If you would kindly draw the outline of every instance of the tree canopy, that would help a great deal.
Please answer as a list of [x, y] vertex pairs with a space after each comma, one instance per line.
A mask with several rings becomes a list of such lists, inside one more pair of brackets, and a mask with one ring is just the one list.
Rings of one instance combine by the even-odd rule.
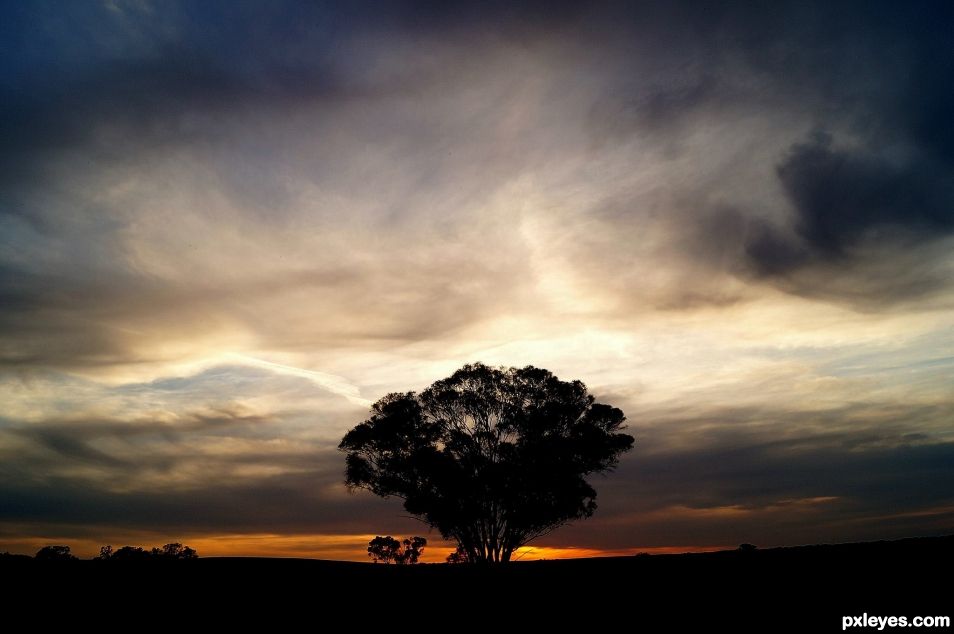
[[387, 564], [393, 562], [399, 564], [417, 564], [427, 542], [425, 538], [417, 536], [400, 541], [389, 535], [387, 536], [377, 536], [369, 542], [367, 550], [369, 556], [375, 563], [382, 561]]
[[161, 548], [155, 547], [150, 550], [146, 550], [141, 547], [131, 546], [124, 546], [114, 551], [111, 545], [101, 547], [100, 554], [96, 559], [104, 561], [135, 561], [158, 560], [189, 560], [198, 558], [197, 552], [192, 548], [179, 543], [168, 543]]
[[523, 368], [495, 368], [471, 363], [419, 393], [390, 393], [372, 405], [370, 418], [348, 431], [338, 448], [346, 452], [346, 481], [350, 488], [363, 488], [381, 496], [402, 498], [407, 511], [439, 530], [444, 538], [456, 541], [469, 562], [508, 562], [514, 550], [572, 520], [590, 517], [596, 508], [596, 492], [585, 477], [613, 469], [620, 455], [631, 448], [635, 439], [621, 432], [624, 415], [618, 408], [596, 402], [582, 381], [562, 382], [549, 371], [530, 366]]
[[70, 547], [65, 545], [50, 545], [42, 547], [36, 554], [34, 559], [44, 561], [70, 561], [78, 559], [71, 552]]

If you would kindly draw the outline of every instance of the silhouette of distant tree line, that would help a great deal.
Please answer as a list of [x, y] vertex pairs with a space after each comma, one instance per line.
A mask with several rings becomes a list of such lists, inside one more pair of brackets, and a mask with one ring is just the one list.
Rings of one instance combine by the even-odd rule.
[[39, 561], [62, 561], [77, 560], [78, 558], [71, 554], [70, 546], [62, 545], [50, 545], [42, 548], [37, 552], [34, 558]]
[[[131, 546], [124, 546], [116, 550], [110, 545], [101, 546], [99, 555], [91, 558], [96, 561], [150, 561], [161, 560], [165, 561], [180, 560], [190, 560], [198, 558], [196, 550], [180, 543], [169, 543], [161, 547], [157, 547], [147, 550], [141, 547]], [[48, 545], [40, 549], [33, 558], [38, 561], [77, 561], [79, 558], [72, 554], [70, 546], [65, 545]], [[13, 555], [9, 553], [0, 553], [0, 558], [29, 558], [24, 555]]]
[[152, 559], [175, 560], [188, 560], [198, 558], [197, 552], [193, 549], [180, 543], [169, 543], [160, 548], [153, 548], [148, 551], [140, 547], [124, 546], [114, 551], [111, 545], [103, 546], [100, 550], [100, 554], [96, 559], [107, 561], [135, 561]]

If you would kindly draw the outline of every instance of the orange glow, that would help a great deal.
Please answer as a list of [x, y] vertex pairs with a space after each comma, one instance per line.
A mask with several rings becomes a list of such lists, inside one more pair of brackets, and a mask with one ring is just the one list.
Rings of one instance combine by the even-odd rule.
[[[201, 556], [242, 556], [295, 557], [360, 561], [368, 561], [366, 550], [367, 544], [375, 535], [264, 535], [234, 535], [210, 537], [199, 537], [185, 542], [197, 549]], [[536, 560], [620, 556], [628, 556], [643, 552], [654, 554], [672, 554], [709, 551], [733, 548], [728, 546], [666, 546], [641, 548], [605, 549], [569, 546], [528, 546], [518, 550], [513, 556], [513, 560], [531, 561]], [[434, 541], [426, 548], [422, 561], [430, 563], [442, 563], [454, 548], [441, 541]]]
[[534, 560], [597, 557], [630, 556], [640, 553], [657, 554], [678, 554], [692, 552], [706, 552], [731, 548], [726, 546], [667, 546], [613, 549], [601, 549], [578, 547], [564, 547], [528, 546], [517, 551], [513, 560], [529, 561]]
[[[175, 541], [183, 543], [196, 549], [200, 557], [233, 556], [291, 558], [306, 558], [367, 562], [366, 546], [375, 534], [356, 534], [340, 535], [318, 534], [296, 535], [262, 534], [202, 535], [176, 537], [149, 533], [114, 535], [100, 540], [49, 535], [0, 540], [0, 549], [31, 555], [45, 545], [56, 544], [69, 545], [74, 555], [84, 559], [98, 555], [100, 546], [110, 544], [117, 548], [128, 544], [148, 548]], [[569, 546], [538, 546], [532, 545], [520, 549], [513, 555], [513, 560], [525, 561], [596, 557], [629, 556], [639, 553], [670, 554], [710, 551], [733, 548], [729, 546], [666, 546], [605, 549]], [[454, 548], [442, 540], [434, 539], [425, 550], [422, 563], [442, 563]]]
[[[74, 554], [82, 559], [98, 555], [100, 546], [110, 544], [115, 548], [128, 545], [150, 548], [172, 542], [180, 542], [196, 549], [201, 557], [298, 557], [306, 559], [332, 559], [342, 561], [368, 561], [367, 547], [374, 534], [340, 535], [281, 535], [268, 533], [224, 535], [197, 535], [176, 537], [151, 533], [131, 533], [98, 540], [50, 535], [0, 540], [0, 551], [6, 550], [31, 555], [44, 546], [52, 544], [67, 544]], [[642, 548], [603, 549], [572, 546], [531, 546], [519, 549], [513, 556], [514, 561], [534, 561], [542, 559], [576, 559], [584, 557], [623, 557], [639, 553], [662, 554], [674, 554], [728, 549], [731, 546], [657, 546]], [[432, 542], [425, 549], [422, 561], [428, 563], [442, 563], [455, 548], [442, 540], [432, 538]]]
[[[173, 536], [150, 533], [126, 533], [95, 540], [91, 539], [52, 535], [19, 538], [15, 540], [0, 540], [0, 551], [7, 550], [31, 555], [44, 545], [57, 544], [69, 545], [74, 555], [85, 559], [97, 555], [102, 544], [110, 544], [115, 548], [126, 545], [131, 545], [149, 548], [171, 542], [180, 542], [196, 549], [200, 557], [231, 556], [291, 558], [308, 558], [353, 561], [368, 561], [366, 550], [368, 542], [376, 535], [372, 534], [338, 535], [318, 534], [305, 535], [251, 534]], [[439, 560], [425, 550], [425, 558], [430, 561], [443, 561], [446, 553]]]

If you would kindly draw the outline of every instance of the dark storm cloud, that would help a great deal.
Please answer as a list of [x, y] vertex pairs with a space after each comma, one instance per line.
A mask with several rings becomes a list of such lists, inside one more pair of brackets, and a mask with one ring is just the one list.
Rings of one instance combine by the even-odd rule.
[[832, 149], [830, 136], [821, 135], [811, 141], [794, 147], [791, 154], [779, 167], [779, 177], [798, 212], [796, 232], [813, 257], [831, 260], [847, 257], [846, 250], [856, 242], [864, 240], [873, 229], [908, 230], [920, 238], [948, 232], [954, 227], [954, 186], [929, 165], [896, 166], [863, 153], [839, 152]]
[[[835, 291], [864, 304], [918, 299], [947, 286], [949, 280], [939, 271], [929, 252], [916, 250], [954, 233], [954, 165], [922, 159], [891, 161], [878, 155], [878, 151], [833, 149], [831, 136], [820, 134], [794, 147], [778, 169], [779, 178], [795, 210], [794, 228], [790, 235], [770, 228], [761, 228], [747, 246], [747, 255], [760, 276], [780, 279], [784, 286], [804, 294], [825, 295]], [[840, 289], [823, 279], [847, 268], [846, 287]], [[889, 256], [894, 266], [885, 271], [884, 258]], [[807, 268], [809, 275], [798, 275]]]
[[[861, 13], [838, 6], [804, 14], [787, 25], [767, 29], [765, 38], [746, 41], [746, 53], [755, 68], [809, 89], [803, 96], [815, 101], [814, 120], [819, 130], [793, 145], [779, 160], [776, 174], [794, 213], [788, 230], [754, 226], [745, 254], [756, 273], [798, 294], [826, 296], [872, 306], [923, 297], [948, 287], [948, 279], [936, 273], [937, 254], [931, 252], [931, 244], [954, 235], [954, 122], [949, 115], [954, 105], [954, 52], [948, 43], [954, 12], [944, 3], [870, 4]], [[886, 258], [896, 262], [894, 268], [883, 266]], [[838, 127], [839, 135], [827, 132]]]
[[[805, 267], [859, 267], [863, 276], [864, 267], [891, 248], [911, 249], [954, 234], [954, 163], [932, 155], [933, 150], [925, 144], [906, 147], [899, 158], [872, 141], [860, 148], [835, 148], [831, 135], [819, 132], [804, 142], [794, 145], [778, 167], [778, 177], [795, 211], [792, 236], [767, 228], [749, 244], [747, 253], [760, 275], [783, 276]], [[885, 289], [903, 295], [905, 285], [912, 296], [943, 284], [946, 280], [930, 278], [930, 262], [923, 262], [919, 280], [905, 280], [906, 284], [893, 284], [891, 277], [884, 281]], [[943, 138], [947, 121], [938, 124], [938, 134]], [[903, 276], [908, 272], [902, 268], [896, 275]], [[866, 255], [864, 247], [873, 247]]]
[[[950, 9], [941, 5], [775, 5], [771, 8], [678, 6], [667, 3], [600, 3], [584, 8], [573, 3], [470, 3], [389, 2], [364, 4], [171, 4], [161, 11], [129, 5], [71, 7], [66, 18], [44, 5], [15, 8], [6, 27], [16, 48], [5, 62], [7, 80], [0, 103], [0, 212], [25, 218], [42, 234], [59, 225], [64, 211], [48, 204], [48, 193], [88, 169], [128, 165], [165, 146], [230, 147], [240, 138], [252, 139], [235, 147], [251, 161], [218, 169], [216, 185], [276, 220], [288, 195], [281, 176], [268, 166], [270, 149], [243, 132], [248, 112], [265, 111], [284, 117], [297, 102], [339, 103], [386, 94], [432, 90], [460, 59], [391, 75], [377, 72], [390, 43], [417, 39], [424, 50], [436, 41], [457, 42], [457, 49], [482, 50], [495, 44], [534, 47], [559, 44], [563, 55], [599, 72], [590, 87], [587, 127], [598, 145], [634, 137], [678, 155], [687, 130], [736, 110], [750, 117], [782, 107], [802, 113], [817, 128], [831, 131], [796, 143], [777, 156], [777, 180], [791, 208], [761, 210], [721, 192], [725, 178], [684, 186], [684, 198], [671, 213], [670, 249], [655, 256], [690, 260], [689, 268], [655, 304], [667, 309], [736, 302], [739, 293], [724, 289], [716, 274], [766, 281], [794, 293], [875, 306], [923, 296], [947, 287], [945, 277], [932, 273], [937, 255], [904, 253], [951, 234], [954, 227], [951, 178], [954, 137], [949, 117], [954, 67], [943, 26], [951, 23]], [[84, 240], [101, 261], [123, 262], [110, 238], [123, 222], [90, 204], [83, 217], [95, 219]], [[605, 217], [613, 234], [640, 203], [613, 203], [623, 211]], [[702, 285], [689, 282], [702, 269], [710, 271]], [[898, 262], [893, 271], [885, 271], [885, 259]], [[355, 46], [362, 36], [374, 47]], [[620, 268], [639, 266], [623, 259]]]
[[[179, 146], [220, 143], [241, 112], [297, 102], [347, 97], [349, 89], [339, 84], [331, 71], [319, 65], [293, 73], [272, 72], [267, 80], [250, 77], [224, 65], [222, 60], [191, 56], [175, 49], [158, 58], [133, 62], [117, 60], [89, 70], [84, 69], [54, 82], [39, 80], [33, 86], [0, 92], [0, 188], [0, 212], [22, 216], [45, 234], [58, 219], [36, 195], [57, 181], [74, 179], [90, 168], [126, 167], [145, 158], [141, 154]], [[275, 196], [283, 193], [263, 178], [255, 178], [239, 193], [254, 194], [256, 185]], [[233, 187], [242, 187], [241, 178], [231, 181]], [[74, 164], [64, 165], [63, 157]], [[281, 199], [271, 201], [280, 206]]]
[[[744, 282], [766, 282], [794, 294], [874, 309], [931, 297], [951, 288], [943, 268], [948, 258], [941, 242], [954, 236], [954, 96], [954, 51], [948, 41], [954, 13], [949, 5], [929, 3], [774, 3], [770, 6], [730, 5], [662, 12], [663, 21], [631, 17], [599, 26], [612, 68], [595, 92], [587, 124], [596, 146], [634, 141], [668, 160], [699, 160], [696, 181], [679, 182], [681, 196], [658, 202], [644, 198], [614, 200], [606, 217], [610, 233], [634, 224], [633, 241], [645, 234], [647, 205], [652, 222], [659, 223], [657, 207], [668, 206], [670, 253], [660, 249], [659, 256], [686, 260], [688, 274], [679, 279], [677, 295], [656, 300], [661, 308], [692, 308], [709, 303], [721, 304], [730, 295], [713, 273], [736, 276]], [[743, 134], [771, 116], [777, 119], [774, 131], [752, 139], [747, 152], [738, 152], [729, 134], [720, 139], [724, 146], [693, 144], [692, 134], [726, 125]], [[634, 41], [651, 41], [658, 46], [644, 48], [612, 38], [611, 34], [629, 33]], [[773, 185], [782, 195], [769, 201], [752, 193]], [[732, 151], [715, 179], [706, 172]], [[598, 272], [602, 277], [627, 266], [625, 260]], [[692, 274], [703, 274], [707, 284], [693, 289]], [[774, 156], [764, 158], [759, 151], [777, 146]], [[698, 159], [698, 152], [711, 153], [708, 161]], [[661, 178], [683, 178], [663, 171]]]
[[[25, 221], [27, 229], [12, 220], [0, 264], [0, 359], [0, 363], [22, 367], [109, 365], [144, 358], [130, 349], [128, 323], [147, 314], [189, 314], [188, 304], [203, 304], [222, 287], [200, 290], [160, 282], [129, 266], [118, 236], [128, 220], [94, 198], [101, 172], [137, 166], [149, 171], [152, 153], [179, 147], [219, 144], [244, 111], [301, 101], [337, 97], [344, 91], [326, 62], [334, 37], [315, 38], [304, 56], [309, 64], [279, 59], [272, 41], [255, 37], [257, 12], [250, 6], [219, 6], [234, 16], [234, 31], [203, 21], [202, 8], [167, 4], [159, 10], [148, 3], [114, 3], [63, 5], [36, 4], [8, 6], [3, 25], [8, 54], [3, 56], [0, 95], [0, 213]], [[240, 194], [266, 196], [272, 204], [280, 204], [284, 191], [272, 179], [224, 172], [222, 182]], [[237, 55], [244, 45], [258, 50], [254, 56]], [[281, 19], [290, 23], [294, 16], [289, 12]]]

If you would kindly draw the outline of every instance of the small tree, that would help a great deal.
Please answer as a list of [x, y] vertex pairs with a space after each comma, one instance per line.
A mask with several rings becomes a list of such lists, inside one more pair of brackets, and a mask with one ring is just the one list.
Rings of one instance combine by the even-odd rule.
[[377, 536], [369, 542], [368, 553], [375, 563], [382, 561], [387, 564], [393, 562], [400, 565], [417, 563], [422, 555], [427, 542], [425, 538], [417, 536], [400, 541], [390, 536]]
[[108, 560], [112, 557], [113, 553], [113, 549], [111, 545], [105, 545], [100, 548], [100, 553], [97, 559], [102, 560]]
[[389, 564], [400, 556], [401, 544], [398, 540], [390, 536], [377, 536], [370, 541], [367, 550], [369, 555], [375, 563], [382, 561], [386, 564]]
[[412, 538], [405, 538], [403, 541], [403, 549], [398, 558], [396, 563], [403, 564], [417, 564], [420, 558], [428, 541], [422, 537], [416, 536]]
[[45, 561], [66, 561], [75, 560], [78, 558], [71, 554], [71, 550], [69, 546], [63, 545], [50, 545], [42, 548], [35, 554], [35, 559]]
[[109, 560], [116, 561], [140, 561], [148, 559], [151, 556], [149, 552], [140, 547], [128, 546], [124, 546], [113, 552]]
[[197, 558], [197, 554], [195, 550], [189, 547], [179, 543], [171, 543], [163, 546], [162, 549], [155, 549], [157, 555], [164, 558], [182, 560], [193, 559]]

